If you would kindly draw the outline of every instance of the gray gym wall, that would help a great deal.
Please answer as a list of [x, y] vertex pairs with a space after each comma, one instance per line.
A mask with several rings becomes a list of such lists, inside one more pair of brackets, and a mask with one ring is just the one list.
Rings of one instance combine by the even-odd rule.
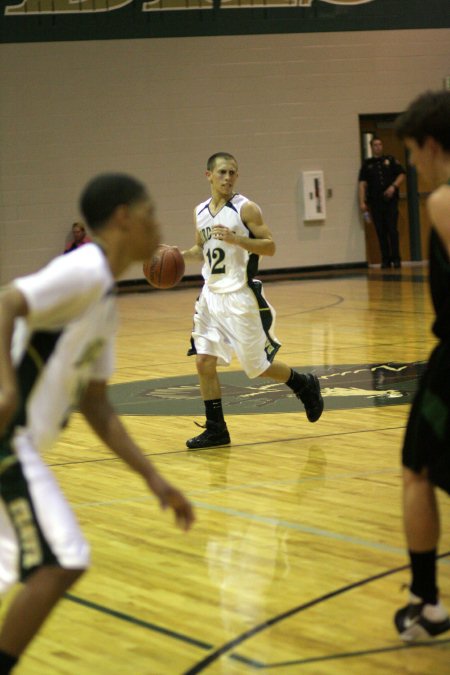
[[[365, 260], [364, 233], [357, 207], [356, 186], [360, 157], [358, 114], [401, 111], [422, 90], [442, 87], [443, 79], [450, 71], [450, 29], [437, 29], [316, 33], [1, 44], [0, 51], [0, 284], [16, 276], [33, 272], [61, 251], [72, 222], [78, 219], [77, 198], [85, 182], [97, 172], [116, 170], [130, 172], [148, 183], [157, 204], [166, 243], [187, 247], [194, 241], [192, 214], [194, 205], [210, 195], [204, 174], [206, 157], [220, 149], [236, 154], [240, 168], [239, 191], [259, 203], [277, 242], [277, 256], [263, 260], [262, 269], [353, 263]], [[299, 199], [301, 172], [323, 169], [326, 189], [333, 190], [327, 202], [327, 218], [322, 222], [304, 224]], [[140, 266], [135, 266], [124, 278], [142, 278]], [[187, 274], [199, 274], [199, 265], [187, 268]]]

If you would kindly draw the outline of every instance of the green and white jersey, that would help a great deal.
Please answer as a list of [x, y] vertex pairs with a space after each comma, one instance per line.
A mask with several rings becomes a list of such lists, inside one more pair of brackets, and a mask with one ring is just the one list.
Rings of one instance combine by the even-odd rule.
[[100, 247], [92, 242], [67, 255], [59, 256], [37, 273], [15, 280], [14, 285], [24, 294], [30, 311], [26, 318], [17, 320], [13, 337], [12, 353], [21, 392], [21, 404], [13, 422], [0, 444], [4, 454], [16, 433], [28, 435], [35, 450], [42, 451], [52, 445], [67, 420], [72, 408], [77, 404], [84, 389], [90, 380], [108, 380], [113, 371], [114, 351], [113, 341], [116, 327], [116, 310], [114, 282], [108, 263]]
[[204, 264], [202, 268], [202, 275], [209, 290], [215, 293], [227, 293], [236, 291], [243, 287], [256, 274], [259, 260], [259, 256], [249, 253], [241, 247], [212, 238], [212, 226], [221, 225], [230, 229], [240, 236], [253, 238], [253, 236], [240, 217], [241, 207], [250, 200], [239, 194], [235, 194], [222, 208], [217, 214], [212, 215], [209, 207], [211, 198], [203, 202], [196, 207], [196, 226], [201, 238], [203, 246]]

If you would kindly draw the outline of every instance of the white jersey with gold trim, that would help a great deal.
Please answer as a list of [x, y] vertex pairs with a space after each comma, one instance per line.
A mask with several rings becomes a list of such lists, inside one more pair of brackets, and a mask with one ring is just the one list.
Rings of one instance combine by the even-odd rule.
[[249, 238], [253, 236], [240, 217], [242, 206], [250, 200], [244, 196], [236, 193], [222, 208], [217, 214], [213, 215], [209, 208], [211, 198], [199, 204], [195, 209], [196, 217], [196, 228], [200, 235], [203, 247], [204, 263], [202, 269], [202, 275], [209, 290], [215, 293], [228, 293], [238, 290], [247, 284], [248, 279], [256, 273], [259, 257], [255, 254], [251, 254], [241, 247], [212, 238], [212, 229], [214, 225], [220, 225], [228, 228], [240, 236]]
[[21, 386], [21, 405], [15, 420], [13, 434], [26, 432], [36, 450], [41, 451], [50, 447], [58, 436], [72, 409], [78, 402], [81, 394], [90, 380], [108, 380], [113, 371], [114, 349], [113, 341], [116, 325], [116, 310], [114, 280], [104, 254], [98, 245], [91, 243], [68, 254], [57, 257], [39, 272], [15, 280], [14, 284], [25, 296], [29, 309], [27, 318], [17, 320], [13, 338], [12, 353]]

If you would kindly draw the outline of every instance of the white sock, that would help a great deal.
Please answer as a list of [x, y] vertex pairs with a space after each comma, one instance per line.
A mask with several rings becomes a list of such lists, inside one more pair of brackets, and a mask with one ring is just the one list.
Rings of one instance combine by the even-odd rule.
[[425, 604], [422, 613], [423, 616], [430, 621], [437, 622], [445, 621], [448, 617], [448, 613], [446, 609], [442, 604], [439, 602], [435, 605]]
[[[425, 604], [421, 614], [429, 621], [438, 622], [446, 620], [448, 617], [448, 613], [446, 609], [440, 601], [435, 605]], [[412, 604], [419, 604], [423, 602], [421, 598], [410, 592], [409, 597], [409, 602]]]

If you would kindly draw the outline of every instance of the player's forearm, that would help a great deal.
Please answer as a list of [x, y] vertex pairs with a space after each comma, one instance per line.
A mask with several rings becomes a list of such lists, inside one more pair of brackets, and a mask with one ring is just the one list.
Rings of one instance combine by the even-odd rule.
[[14, 307], [9, 298], [7, 292], [0, 297], [0, 387], [4, 390], [14, 385], [15, 381], [13, 368], [10, 354], [11, 350], [11, 343], [14, 324], [16, 316], [14, 311]]
[[21, 292], [11, 287], [4, 290], [0, 296], [0, 432], [5, 428], [14, 413], [18, 403], [18, 390], [16, 376], [11, 357], [11, 344], [15, 321], [17, 317], [25, 315], [27, 308], [26, 302]]
[[140, 474], [147, 481], [151, 481], [156, 470], [132, 439], [111, 405], [106, 401], [93, 407], [88, 403], [81, 404], [81, 411], [92, 428], [102, 441], [121, 459], [133, 470]]
[[185, 261], [185, 262], [189, 262], [202, 261], [203, 259], [203, 252], [202, 247], [196, 244], [189, 249], [181, 251]]
[[276, 247], [275, 242], [271, 239], [267, 239], [263, 238], [259, 239], [250, 239], [252, 238], [236, 235], [235, 238], [235, 242], [236, 244], [250, 253], [267, 256], [273, 256], [276, 251]]

